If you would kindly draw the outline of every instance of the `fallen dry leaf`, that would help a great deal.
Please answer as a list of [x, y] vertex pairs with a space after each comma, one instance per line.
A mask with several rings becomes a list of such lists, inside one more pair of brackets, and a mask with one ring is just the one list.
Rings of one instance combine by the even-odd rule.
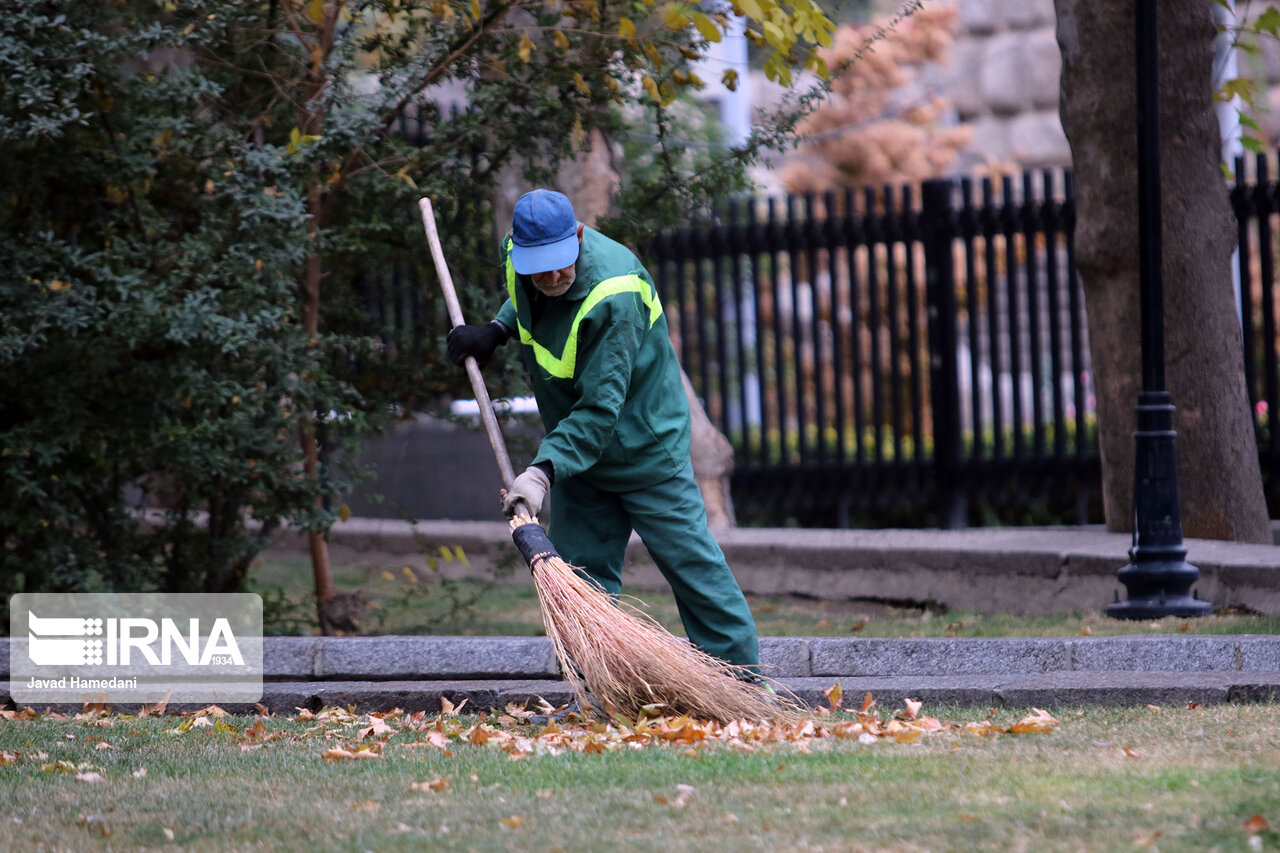
[[656, 801], [669, 805], [672, 809], [681, 810], [685, 808], [696, 790], [693, 786], [686, 784], [676, 784], [677, 795], [671, 800], [664, 796], [655, 797]]
[[518, 829], [523, 828], [525, 822], [523, 817], [519, 815], [513, 815], [511, 816], [500, 819], [500, 823], [508, 829]]
[[923, 729], [917, 726], [904, 726], [903, 728], [892, 733], [892, 737], [896, 742], [910, 744], [919, 743], [925, 733]]
[[147, 769], [144, 767], [140, 767], [131, 773], [133, 778], [145, 778], [148, 773]]
[[1055, 729], [1059, 722], [1045, 711], [1034, 707], [1032, 713], [1010, 728], [1009, 732], [1015, 734], [1046, 733]]
[[1260, 814], [1255, 814], [1244, 823], [1245, 832], [1250, 835], [1256, 835], [1270, 830], [1269, 822]]
[[16, 763], [18, 759], [18, 754], [8, 752], [0, 751], [0, 766]]
[[450, 739], [442, 732], [437, 730], [433, 730], [427, 733], [427, 743], [443, 750], [447, 750], [451, 743]]
[[41, 768], [42, 772], [75, 772], [79, 770], [73, 762], [66, 760], [57, 761], [43, 764]]
[[[699, 757], [705, 745], [746, 752], [765, 750], [778, 743], [799, 754], [809, 752], [814, 741], [830, 738], [852, 739], [869, 746], [883, 740], [913, 745], [939, 732], [984, 737], [1046, 733], [1055, 730], [1060, 722], [1038, 708], [1011, 727], [998, 726], [992, 719], [951, 723], [921, 714], [923, 703], [907, 698], [904, 710], [878, 712], [873, 694], [865, 693], [860, 711], [816, 709], [809, 718], [786, 724], [740, 720], [723, 724], [681, 716], [602, 717], [533, 726], [521, 709], [508, 706], [508, 712], [471, 722], [455, 714], [460, 704], [428, 717], [427, 712], [359, 715], [350, 708], [325, 708], [296, 717], [315, 723], [299, 735], [282, 729], [270, 733], [260, 719], [243, 731], [227, 725], [244, 751], [259, 748], [268, 740], [319, 738], [329, 741], [320, 756], [327, 761], [382, 759], [389, 735], [401, 730], [391, 723], [398, 721], [408, 730], [420, 732], [422, 740], [401, 744], [404, 748], [433, 747], [450, 757], [454, 750], [478, 746], [505, 751], [511, 761], [538, 755], [558, 756], [565, 753], [602, 754], [617, 750], [672, 746], [686, 757]], [[658, 801], [681, 809], [693, 794], [678, 788], [676, 794], [655, 796]], [[67, 763], [45, 767], [72, 773], [94, 768]], [[827, 695], [828, 702], [840, 694], [833, 688]], [[1119, 751], [1118, 744], [1097, 744]], [[183, 722], [193, 726], [196, 716]], [[379, 733], [384, 739], [369, 739]]]
[[381, 748], [381, 741], [358, 747], [354, 750], [350, 750], [340, 747], [333, 747], [323, 753], [322, 758], [329, 761], [349, 760], [382, 759]]
[[915, 724], [921, 727], [925, 732], [930, 733], [941, 731], [944, 727], [944, 723], [933, 717], [919, 717], [914, 720]]
[[79, 781], [86, 782], [100, 782], [105, 781], [104, 777], [98, 772], [94, 771], [88, 771], [76, 774], [74, 778]]
[[[520, 719], [527, 719], [539, 713], [538, 711], [531, 710], [526, 707], [518, 705], [514, 703], [508, 703], [504, 710], [507, 715]], [[542, 704], [546, 705], [547, 703], [539, 697]], [[547, 713], [545, 710], [541, 713]]]
[[449, 788], [450, 784], [448, 780], [442, 777], [438, 777], [431, 780], [414, 782], [410, 783], [410, 789], [416, 791], [421, 791], [440, 792]]
[[361, 740], [371, 736], [389, 735], [393, 734], [397, 731], [390, 726], [382, 719], [371, 715], [369, 718], [371, 724], [367, 727], [359, 730], [357, 733], [357, 740]]
[[11, 721], [36, 719], [38, 715], [34, 708], [27, 707], [21, 710], [0, 710], [0, 718]]
[[1145, 848], [1154, 845], [1158, 839], [1163, 835], [1162, 831], [1158, 830], [1148, 833], [1143, 833], [1139, 832], [1134, 839], [1134, 845]]
[[827, 698], [829, 708], [833, 713], [840, 707], [843, 695], [843, 688], [837, 681], [821, 694]]

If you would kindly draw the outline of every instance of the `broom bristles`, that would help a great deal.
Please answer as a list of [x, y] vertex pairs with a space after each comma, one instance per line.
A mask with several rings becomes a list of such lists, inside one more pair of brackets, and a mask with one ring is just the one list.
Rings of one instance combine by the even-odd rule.
[[[590, 706], [587, 691], [595, 694], [607, 711], [638, 715], [648, 706], [661, 706], [661, 712], [727, 723], [736, 720], [794, 722], [805, 715], [802, 704], [790, 696], [773, 693], [762, 683], [749, 681], [753, 673], [710, 656], [687, 641], [668, 633], [653, 617], [619, 601], [573, 568], [556, 553], [538, 555], [530, 562], [546, 630], [567, 683], [584, 709]], [[518, 515], [511, 522], [512, 531], [523, 525], [537, 523], [535, 519]]]

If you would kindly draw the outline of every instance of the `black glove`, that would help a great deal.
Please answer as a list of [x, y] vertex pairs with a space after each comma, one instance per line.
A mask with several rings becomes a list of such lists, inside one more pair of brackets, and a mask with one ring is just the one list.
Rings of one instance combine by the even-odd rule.
[[509, 333], [505, 326], [495, 321], [482, 325], [464, 325], [453, 328], [448, 334], [446, 340], [448, 357], [456, 365], [462, 366], [467, 356], [474, 357], [479, 367], [484, 368], [492, 358], [497, 347], [506, 343]]

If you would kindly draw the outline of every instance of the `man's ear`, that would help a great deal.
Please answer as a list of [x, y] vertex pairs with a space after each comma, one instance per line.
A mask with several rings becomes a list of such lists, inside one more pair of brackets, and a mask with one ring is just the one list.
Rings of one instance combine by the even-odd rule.
[[584, 223], [579, 223], [577, 227], [577, 235], [579, 243], [581, 243], [583, 236], [585, 225]]

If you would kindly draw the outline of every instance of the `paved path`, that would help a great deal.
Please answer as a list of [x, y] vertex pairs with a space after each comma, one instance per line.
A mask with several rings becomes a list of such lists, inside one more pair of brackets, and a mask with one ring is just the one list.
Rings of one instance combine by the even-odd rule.
[[[930, 705], [1039, 707], [1280, 701], [1280, 635], [1128, 635], [1116, 637], [979, 639], [761, 638], [762, 661], [768, 673], [813, 706], [824, 702], [822, 692], [839, 682], [846, 696], [859, 697], [870, 690], [881, 705], [897, 705], [907, 696]], [[544, 637], [390, 637], [356, 638], [267, 638], [264, 643], [265, 678], [263, 703], [276, 713], [332, 705], [353, 705], [362, 710], [439, 710], [441, 697], [482, 710], [542, 698], [556, 705], [569, 701], [569, 691], [557, 672], [550, 644]], [[8, 640], [0, 640], [0, 666], [5, 670], [0, 705], [7, 703]]]
[[[801, 594], [834, 600], [857, 599], [937, 605], [964, 611], [1037, 613], [1099, 610], [1125, 593], [1115, 574], [1127, 562], [1131, 536], [1107, 533], [1101, 526], [1038, 528], [977, 528], [965, 530], [855, 530], [740, 528], [715, 533], [744, 591], [750, 594]], [[448, 521], [418, 522], [354, 518], [333, 527], [330, 537], [332, 560], [398, 568], [409, 565], [429, 577], [428, 558], [439, 558], [441, 547], [464, 549], [469, 563], [436, 561], [438, 569], [451, 578], [490, 571], [493, 567], [517, 568], [519, 558], [504, 522]], [[1219, 607], [1244, 607], [1269, 615], [1280, 615], [1280, 546], [1187, 539], [1188, 560], [1200, 569], [1199, 597]], [[624, 581], [630, 589], [641, 591], [666, 588], [638, 538], [632, 539]], [[307, 554], [306, 539], [286, 532], [276, 537], [276, 550]], [[528, 583], [527, 572], [508, 572], [508, 582]]]

